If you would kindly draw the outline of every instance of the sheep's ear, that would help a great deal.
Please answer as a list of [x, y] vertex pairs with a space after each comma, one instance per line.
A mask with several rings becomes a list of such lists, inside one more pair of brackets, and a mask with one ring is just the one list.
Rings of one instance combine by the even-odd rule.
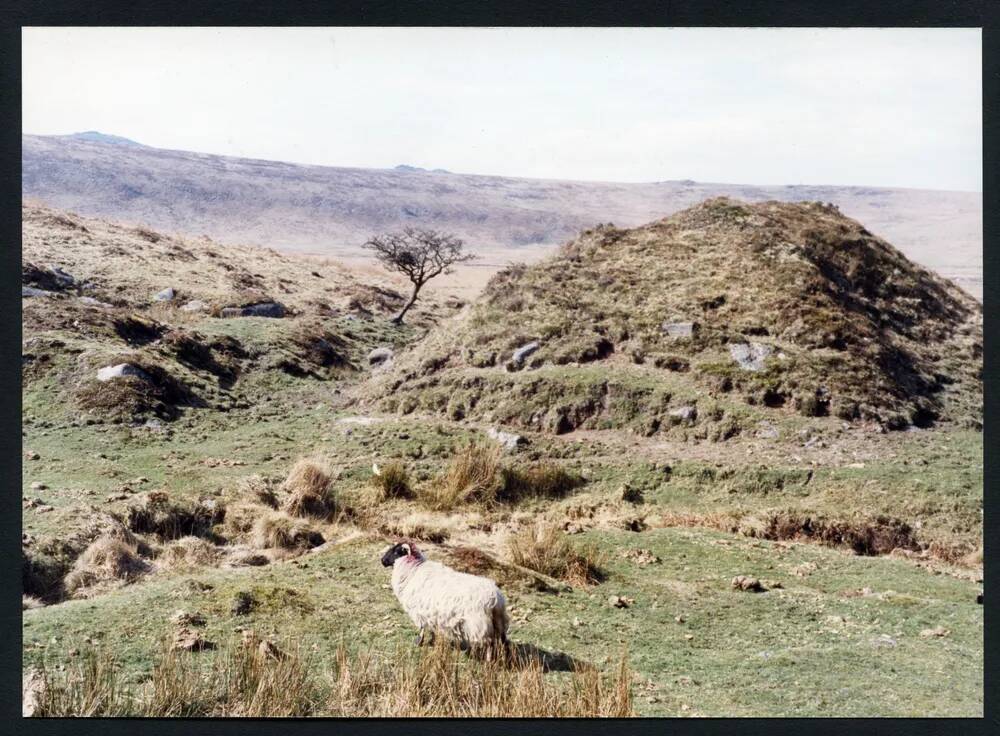
[[402, 543], [401, 548], [405, 555], [408, 556], [411, 554], [411, 549], [409, 544], [403, 544]]

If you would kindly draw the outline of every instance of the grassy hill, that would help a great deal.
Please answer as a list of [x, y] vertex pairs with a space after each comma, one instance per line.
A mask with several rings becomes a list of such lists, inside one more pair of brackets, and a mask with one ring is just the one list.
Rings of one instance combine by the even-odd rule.
[[[25, 210], [23, 266], [23, 664], [42, 688], [36, 713], [187, 715], [468, 715], [497, 713], [583, 715], [982, 715], [982, 512], [981, 357], [981, 310], [970, 299], [827, 207], [716, 201], [634, 231], [595, 228], [548, 262], [504, 273], [470, 306], [445, 297], [419, 303], [408, 326], [390, 325], [398, 285], [317, 260], [168, 234], [30, 205]], [[378, 557], [390, 539], [414, 539], [429, 557], [497, 579], [510, 601], [517, 664], [495, 665], [412, 647], [413, 629], [393, 596]], [[762, 371], [719, 370], [742, 340], [774, 346]], [[542, 344], [516, 371], [505, 370], [511, 348], [532, 337]], [[866, 361], [891, 349], [908, 358], [906, 375]], [[662, 322], [697, 322], [690, 339], [663, 333]], [[98, 381], [98, 370], [124, 363], [144, 372]], [[244, 316], [244, 308], [279, 302], [283, 317]], [[835, 406], [848, 397], [859, 404], [857, 418], [839, 418]], [[373, 365], [367, 356], [377, 346], [395, 351], [390, 363]], [[842, 370], [828, 386], [818, 380], [837, 354]], [[500, 444], [496, 429], [516, 430], [522, 441]], [[704, 260], [685, 264], [695, 243]], [[892, 268], [876, 281], [864, 269]]]
[[354, 253], [371, 234], [417, 224], [454, 232], [494, 264], [525, 257], [558, 244], [603, 221], [632, 228], [713, 197], [724, 196], [751, 202], [817, 200], [834, 204], [901, 249], [909, 258], [953, 279], [980, 299], [982, 286], [982, 205], [980, 193], [896, 189], [861, 186], [763, 186], [685, 181], [625, 183], [542, 180], [418, 170], [404, 166], [386, 170], [306, 165], [239, 158], [124, 144], [114, 137], [91, 133], [68, 136], [22, 136], [22, 193], [57, 208], [148, 225], [158, 230], [327, 255]]
[[640, 228], [624, 230], [605, 225], [585, 232], [553, 257], [530, 267], [514, 266], [496, 275], [476, 302], [399, 361], [393, 373], [371, 388], [379, 406], [389, 411], [435, 411], [559, 433], [581, 428], [628, 428], [643, 434], [681, 434], [724, 441], [768, 421], [783, 422], [791, 414], [872, 422], [894, 430], [946, 421], [981, 427], [982, 309], [951, 283], [908, 261], [899, 251], [835, 209], [821, 204], [744, 203], [718, 198]]

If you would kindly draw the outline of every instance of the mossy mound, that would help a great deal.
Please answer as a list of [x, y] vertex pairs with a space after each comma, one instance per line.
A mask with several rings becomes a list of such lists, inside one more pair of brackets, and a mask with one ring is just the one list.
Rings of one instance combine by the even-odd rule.
[[368, 396], [382, 409], [403, 412], [421, 410], [559, 432], [582, 427], [627, 427], [646, 433], [664, 431], [691, 432], [721, 439], [739, 432], [744, 419], [793, 414], [875, 422], [889, 430], [953, 420], [978, 427], [982, 418], [982, 308], [959, 288], [919, 266], [829, 204], [769, 202], [751, 205], [720, 197], [630, 231], [605, 225], [586, 231], [551, 258], [532, 266], [514, 265], [497, 274], [471, 308], [442, 325], [369, 386]]

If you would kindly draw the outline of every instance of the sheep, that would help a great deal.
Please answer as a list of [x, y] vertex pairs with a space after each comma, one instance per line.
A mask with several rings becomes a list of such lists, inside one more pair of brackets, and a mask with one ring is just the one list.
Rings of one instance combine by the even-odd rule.
[[389, 548], [381, 558], [382, 566], [393, 568], [391, 583], [393, 591], [404, 610], [419, 630], [416, 640], [417, 646], [423, 646], [425, 633], [429, 633], [432, 643], [437, 632], [453, 637], [474, 650], [486, 650], [488, 658], [498, 643], [506, 649], [508, 645], [507, 632], [510, 624], [504, 596], [494, 581], [487, 578], [457, 571], [441, 563], [429, 560], [410, 542], [400, 542]]

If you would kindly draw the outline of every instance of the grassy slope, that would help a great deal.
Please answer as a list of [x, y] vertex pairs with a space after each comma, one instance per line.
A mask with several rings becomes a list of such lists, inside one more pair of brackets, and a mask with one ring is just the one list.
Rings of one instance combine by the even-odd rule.
[[[556, 595], [533, 592], [512, 593], [513, 639], [607, 667], [626, 648], [636, 675], [637, 711], [644, 715], [789, 716], [977, 716], [982, 714], [982, 607], [975, 604], [973, 584], [946, 576], [930, 576], [903, 561], [860, 557], [807, 545], [775, 545], [701, 530], [663, 529], [637, 535], [623, 532], [586, 535], [608, 553], [610, 580], [589, 590]], [[239, 626], [299, 643], [322, 659], [343, 639], [352, 649], [375, 647], [384, 657], [411, 641], [413, 630], [387, 588], [387, 573], [378, 563], [380, 543], [363, 541], [259, 570], [213, 571], [153, 580], [98, 599], [70, 602], [25, 614], [25, 664], [60, 661], [87, 636], [112, 647], [135, 681], [141, 681], [161, 638], [170, 635], [169, 617], [175, 609], [196, 610], [207, 616], [206, 638], [219, 642], [238, 637]], [[729, 579], [745, 572], [782, 581], [784, 588], [758, 594], [732, 591]], [[229, 611], [236, 591], [251, 590], [263, 604], [248, 616], [235, 616]], [[663, 562], [640, 569], [618, 555], [636, 545], [653, 551]], [[636, 600], [627, 610], [608, 607], [608, 595], [623, 595]], [[919, 631], [939, 625], [952, 631], [947, 637], [922, 638]], [[814, 569], [802, 578], [793, 573], [803, 565]], [[871, 596], [852, 595], [864, 587], [874, 588]]]
[[[689, 715], [977, 715], [982, 713], [982, 608], [975, 604], [978, 570], [886, 557], [869, 558], [807, 544], [770, 542], [678, 523], [709, 524], [717, 517], [740, 518], [775, 508], [848, 518], [887, 513], [916, 526], [921, 544], [954, 545], [962, 551], [981, 547], [982, 435], [953, 428], [879, 435], [826, 418], [801, 417], [788, 407], [766, 413], [781, 431], [773, 441], [744, 434], [724, 442], [603, 430], [560, 435], [529, 433], [531, 444], [507, 461], [518, 465], [545, 460], [575, 468], [589, 481], [565, 500], [430, 516], [429, 522], [446, 530], [445, 546], [425, 545], [433, 558], [445, 559], [448, 545], [473, 544], [503, 555], [505, 534], [536, 517], [578, 523], [585, 531], [571, 540], [596, 544], [606, 552], [608, 579], [598, 587], [555, 596], [511, 585], [515, 640], [608, 666], [626, 649], [635, 672], [639, 713]], [[23, 446], [40, 456], [24, 462], [23, 493], [53, 506], [53, 511], [25, 508], [23, 529], [41, 541], [84, 531], [93, 523], [87, 508], [122, 511], [129, 500], [104, 500], [125, 485], [137, 492], [162, 487], [177, 499], [213, 494], [232, 500], [240, 479], [255, 473], [280, 480], [300, 454], [325, 454], [337, 473], [334, 490], [349, 501], [368, 485], [372, 461], [403, 460], [418, 485], [440, 474], [455, 449], [489, 425], [416, 414], [364, 424], [342, 420], [359, 410], [349, 405], [354, 386], [368, 374], [338, 373], [302, 379], [260, 364], [248, 367], [233, 387], [212, 395], [215, 408], [187, 409], [160, 431], [112, 422], [91, 424], [64, 390], [79, 367], [71, 351], [52, 350], [50, 366], [25, 380]], [[356, 542], [264, 568], [203, 570], [186, 574], [160, 572], [94, 599], [69, 601], [24, 613], [24, 662], [59, 664], [88, 637], [120, 657], [131, 677], [142, 678], [176, 608], [197, 609], [207, 615], [209, 638], [222, 642], [250, 624], [262, 633], [301, 640], [322, 659], [342, 637], [353, 647], [375, 646], [384, 657], [412, 641], [412, 630], [386, 585], [387, 573], [376, 561], [385, 539], [371, 532]], [[252, 352], [282, 351], [301, 320], [215, 319], [201, 316], [183, 324], [209, 337], [233, 336]], [[379, 318], [327, 317], [323, 324], [338, 333], [351, 330], [350, 358], [361, 365], [369, 347], [417, 340], [420, 329], [396, 333]], [[119, 349], [104, 333], [87, 334], [58, 319], [55, 325], [26, 322], [25, 339], [44, 336], [100, 352]], [[728, 581], [739, 573], [782, 581], [784, 588], [757, 595], [730, 590]], [[244, 619], [229, 612], [237, 590], [253, 590], [265, 605]], [[416, 501], [398, 501], [382, 509], [387, 521], [424, 513]], [[663, 561], [643, 568], [619, 555], [627, 548], [648, 548]], [[121, 299], [164, 282], [146, 273], [140, 285], [113, 291]], [[620, 501], [623, 483], [642, 490], [646, 503], [635, 506]], [[650, 528], [640, 533], [621, 531], [621, 521], [644, 516]], [[225, 299], [232, 291], [206, 283], [199, 297]], [[945, 638], [921, 638], [920, 630], [940, 625], [952, 631]], [[627, 610], [608, 607], [610, 594], [636, 599]], [[279, 267], [305, 279], [305, 266], [289, 258]], [[143, 299], [117, 309], [147, 315]], [[186, 319], [168, 309], [155, 312], [158, 320]], [[324, 528], [328, 538], [341, 538], [350, 528]], [[266, 259], [253, 269], [271, 278]], [[884, 633], [895, 645], [872, 643]], [[80, 264], [63, 262], [69, 271], [80, 274]], [[851, 594], [868, 586], [873, 595]]]

